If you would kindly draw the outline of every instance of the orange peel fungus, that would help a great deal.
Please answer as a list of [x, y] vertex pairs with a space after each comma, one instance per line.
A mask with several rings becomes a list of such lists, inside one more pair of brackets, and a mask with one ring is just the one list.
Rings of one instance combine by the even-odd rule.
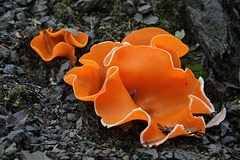
[[164, 30], [157, 28], [146, 28], [134, 32], [125, 37], [121, 43], [105, 42], [96, 45], [91, 48], [89, 52], [81, 57], [80, 62], [84, 65], [81, 67], [76, 67], [70, 70], [64, 77], [65, 82], [73, 86], [74, 93], [77, 98], [84, 101], [93, 101], [96, 113], [101, 117], [101, 121], [104, 126], [111, 127], [119, 125], [134, 120], [139, 120], [148, 121], [148, 126], [141, 132], [140, 139], [142, 144], [151, 146], [163, 144], [167, 139], [182, 135], [188, 136], [193, 135], [189, 133], [196, 131], [205, 132], [205, 123], [203, 117], [193, 115], [195, 114], [208, 114], [214, 112], [214, 107], [206, 96], [203, 90], [204, 82], [202, 78], [196, 79], [190, 69], [182, 70], [179, 57], [185, 55], [188, 51], [188, 47], [179, 40]]
[[88, 41], [88, 36], [84, 33], [79, 31], [78, 30], [77, 35], [75, 35], [63, 29], [59, 30], [58, 32], [52, 33], [53, 29], [49, 28], [38, 33], [41, 34], [36, 37], [31, 41], [30, 45], [40, 56], [44, 61], [51, 61], [53, 58], [58, 57], [65, 57], [69, 59], [72, 65], [73, 63], [74, 65], [77, 59], [75, 56], [75, 47], [81, 47], [79, 48], [85, 47]]

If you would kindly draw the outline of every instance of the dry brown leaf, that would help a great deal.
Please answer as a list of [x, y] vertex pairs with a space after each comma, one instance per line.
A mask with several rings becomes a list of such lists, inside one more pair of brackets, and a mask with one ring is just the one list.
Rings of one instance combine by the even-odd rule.
[[25, 110], [22, 110], [11, 115], [7, 118], [6, 123], [7, 126], [5, 127], [11, 127], [17, 125], [23, 125], [25, 122], [28, 116], [28, 110], [24, 109]]
[[221, 112], [220, 112], [211, 120], [210, 120], [206, 126], [206, 128], [209, 128], [213, 126], [218, 125], [225, 119], [226, 115], [226, 108], [224, 107]]

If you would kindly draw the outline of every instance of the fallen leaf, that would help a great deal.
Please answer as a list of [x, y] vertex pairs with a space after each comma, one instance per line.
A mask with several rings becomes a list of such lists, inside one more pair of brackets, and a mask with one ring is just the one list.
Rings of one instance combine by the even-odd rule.
[[28, 110], [24, 109], [25, 110], [22, 110], [11, 115], [7, 118], [6, 123], [7, 126], [5, 127], [11, 127], [17, 125], [23, 125], [25, 122], [28, 116]]
[[176, 31], [175, 33], [175, 37], [181, 40], [182, 39], [183, 39], [185, 35], [185, 31], [183, 29], [180, 31]]
[[221, 112], [220, 112], [211, 120], [210, 120], [206, 126], [206, 128], [209, 128], [213, 126], [218, 125], [225, 119], [226, 115], [226, 108], [224, 107]]

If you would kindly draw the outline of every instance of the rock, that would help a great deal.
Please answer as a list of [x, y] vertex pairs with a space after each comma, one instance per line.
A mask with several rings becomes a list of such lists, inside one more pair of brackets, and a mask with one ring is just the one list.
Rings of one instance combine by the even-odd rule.
[[158, 17], [156, 16], [154, 16], [151, 14], [144, 16], [143, 21], [144, 24], [151, 25], [157, 24], [159, 21]]
[[24, 12], [23, 11], [21, 12], [16, 15], [18, 20], [24, 23], [26, 22], [26, 17]]
[[5, 149], [4, 154], [8, 156], [12, 155], [13, 154], [17, 151], [16, 145], [15, 141], [14, 143], [12, 143], [9, 147]]
[[145, 14], [151, 11], [152, 10], [152, 6], [148, 4], [138, 7], [138, 12], [143, 13], [141, 14]]
[[3, 146], [5, 145], [0, 144], [0, 158], [3, 156], [5, 147]]
[[226, 0], [220, 1], [193, 0], [187, 0], [182, 2], [184, 2], [186, 6], [186, 14], [188, 15], [190, 23], [188, 23], [194, 34], [196, 39], [200, 45], [204, 50], [209, 61], [210, 67], [213, 68], [214, 74], [217, 80], [221, 82], [225, 81], [235, 83], [240, 83], [240, 55], [239, 57], [240, 45], [239, 37], [240, 31], [240, 25], [239, 16], [240, 8], [235, 7], [240, 5], [240, 1], [230, 1]]
[[222, 150], [222, 148], [220, 144], [211, 144], [208, 146], [208, 150], [211, 156], [212, 155], [220, 153]]
[[78, 0], [73, 6], [73, 7], [77, 7], [81, 12], [89, 12], [93, 10], [97, 5], [99, 1], [100, 0]]
[[146, 150], [145, 148], [141, 148], [137, 149], [137, 152], [142, 153], [144, 153], [152, 156], [153, 159], [157, 159], [158, 158], [158, 154], [156, 149], [150, 149]]
[[8, 11], [3, 15], [0, 17], [0, 29], [3, 29], [8, 27], [12, 22], [14, 18], [15, 12], [16, 11], [9, 11], [11, 10]]
[[8, 66], [7, 64], [3, 70], [3, 73], [10, 74], [14, 75], [16, 71], [15, 68], [16, 67], [12, 64], [8, 64]]
[[224, 144], [227, 144], [235, 142], [235, 137], [231, 136], [227, 136], [223, 138], [221, 142]]
[[34, 13], [45, 12], [48, 10], [47, 4], [47, 1], [43, 0], [36, 0], [32, 8], [31, 9], [31, 13], [36, 14]]
[[221, 137], [222, 137], [226, 134], [229, 129], [229, 122], [225, 121], [223, 122], [222, 122], [220, 127], [221, 129]]
[[181, 149], [176, 149], [174, 153], [174, 159], [180, 159], [178, 160], [186, 159], [190, 160], [191, 159], [201, 159], [201, 157], [195, 153], [185, 151]]
[[26, 130], [31, 132], [34, 131], [34, 127], [30, 126], [31, 125], [26, 125], [25, 128]]
[[13, 65], [14, 64], [8, 64], [8, 66], [7, 64], [3, 70], [3, 73], [14, 75], [17, 74], [17, 75], [21, 75], [25, 73], [25, 72], [21, 67]]
[[64, 84], [60, 85], [58, 85], [53, 88], [52, 94], [53, 95], [49, 96], [50, 100], [50, 102], [55, 102], [59, 100], [62, 96], [63, 92], [66, 87], [66, 85]]
[[25, 136], [25, 134], [23, 130], [14, 130], [16, 131], [12, 131], [4, 138], [11, 140], [9, 141], [13, 141], [17, 143], [21, 141], [23, 136]]
[[78, 120], [78, 118], [76, 114], [74, 113], [67, 113], [67, 120], [70, 121], [74, 122]]
[[76, 98], [74, 93], [70, 93], [70, 94], [66, 96], [65, 100], [68, 101], [72, 102], [78, 99]]
[[55, 140], [47, 140], [42, 143], [44, 143], [50, 145], [56, 145], [57, 143], [57, 141]]
[[[8, 51], [5, 49], [1, 47], [0, 50], [0, 58], [6, 58], [8, 54]], [[1, 23], [1, 22], [0, 21], [0, 23]]]
[[14, 63], [19, 62], [19, 55], [18, 55], [16, 50], [12, 50], [10, 53], [10, 59], [8, 59], [12, 62], [16, 62]]
[[143, 15], [139, 13], [136, 13], [133, 18], [135, 21], [139, 23], [140, 21], [141, 23], [143, 19]]
[[128, 155], [124, 155], [126, 156], [123, 156], [123, 160], [130, 160], [129, 156]]
[[22, 152], [22, 156], [23, 160], [51, 160], [45, 155], [47, 154], [39, 151], [31, 153], [28, 151], [22, 151], [21, 154]]
[[63, 156], [59, 159], [62, 160], [67, 160], [71, 158], [67, 156]]

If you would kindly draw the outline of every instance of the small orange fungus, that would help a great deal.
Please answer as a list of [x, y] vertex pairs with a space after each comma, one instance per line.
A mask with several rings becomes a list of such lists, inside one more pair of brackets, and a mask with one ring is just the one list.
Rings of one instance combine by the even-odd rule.
[[30, 44], [33, 49], [39, 54], [44, 61], [51, 61], [53, 58], [58, 57], [65, 57], [69, 59], [72, 65], [73, 63], [74, 65], [77, 59], [75, 56], [75, 47], [85, 47], [88, 41], [88, 37], [85, 33], [81, 32], [77, 32], [78, 34], [79, 35], [74, 35], [68, 31], [62, 29], [58, 32], [52, 33], [53, 28], [48, 28], [48, 29], [41, 31], [40, 30], [40, 35], [36, 37], [32, 40]]
[[125, 37], [121, 43], [105, 42], [96, 45], [91, 48], [90, 52], [82, 56], [80, 60], [83, 66], [74, 68], [69, 71], [64, 78], [65, 82], [72, 85], [76, 97], [81, 100], [88, 101], [94, 101], [95, 112], [101, 117], [101, 121], [104, 126], [111, 127], [119, 125], [134, 120], [139, 120], [148, 121], [148, 126], [141, 132], [140, 139], [142, 144], [151, 146], [163, 144], [167, 139], [182, 135], [189, 136], [195, 131], [205, 132], [205, 123], [203, 117], [193, 115], [196, 114], [208, 114], [214, 112], [214, 107], [206, 96], [203, 89], [204, 83], [202, 78], [196, 79], [190, 69], [182, 70], [179, 57], [185, 55], [188, 51], [188, 47], [179, 40], [164, 30], [157, 28], [146, 28], [134, 32]]

